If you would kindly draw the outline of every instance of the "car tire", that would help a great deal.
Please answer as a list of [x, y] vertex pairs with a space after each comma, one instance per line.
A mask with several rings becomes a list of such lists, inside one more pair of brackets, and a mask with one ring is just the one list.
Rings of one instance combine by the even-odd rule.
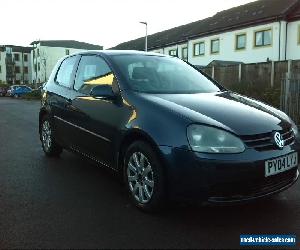
[[46, 156], [51, 157], [59, 157], [61, 154], [63, 150], [63, 149], [55, 140], [53, 132], [53, 124], [51, 120], [48, 115], [45, 115], [42, 119], [40, 126], [40, 137], [42, 145], [43, 150]]
[[13, 96], [14, 98], [18, 98], [20, 96], [18, 94], [14, 94]]
[[143, 141], [136, 141], [129, 146], [125, 154], [124, 160], [123, 171], [123, 176], [125, 185], [129, 195], [134, 205], [140, 209], [145, 212], [155, 212], [163, 208], [166, 202], [165, 197], [165, 190], [164, 173], [162, 164], [157, 154], [149, 144]]

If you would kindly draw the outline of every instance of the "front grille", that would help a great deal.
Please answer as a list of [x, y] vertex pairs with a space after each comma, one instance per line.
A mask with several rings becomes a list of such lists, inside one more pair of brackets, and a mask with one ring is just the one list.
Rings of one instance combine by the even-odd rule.
[[288, 171], [272, 176], [266, 178], [249, 180], [249, 181], [238, 182], [226, 183], [221, 183], [214, 186], [210, 190], [210, 197], [226, 197], [249, 196], [253, 196], [257, 195], [266, 194], [280, 189], [286, 186], [290, 183], [296, 178], [297, 174], [297, 167]]
[[[275, 145], [272, 132], [269, 132], [271, 133], [267, 133], [254, 135], [241, 136], [241, 138], [248, 147], [256, 149], [258, 151], [265, 151], [277, 149], [276, 145]], [[284, 140], [284, 145], [287, 146], [292, 144], [295, 140], [295, 136], [292, 129], [288, 129], [290, 130], [285, 130], [279, 131], [282, 136]]]

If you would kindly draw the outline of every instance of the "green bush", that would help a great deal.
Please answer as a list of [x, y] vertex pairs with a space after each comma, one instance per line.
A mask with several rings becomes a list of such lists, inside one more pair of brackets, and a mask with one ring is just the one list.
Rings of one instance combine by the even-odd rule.
[[0, 87], [10, 87], [8, 85], [3, 82], [0, 81]]
[[39, 90], [33, 90], [33, 91], [22, 96], [23, 99], [34, 100], [34, 99], [39, 100], [41, 99], [41, 91]]
[[248, 96], [266, 103], [277, 108], [281, 107], [280, 106], [280, 99], [281, 91], [280, 87], [272, 87], [264, 85], [264, 86], [256, 84], [252, 84], [240, 83], [241, 84], [236, 84], [229, 87], [230, 90], [246, 96]]

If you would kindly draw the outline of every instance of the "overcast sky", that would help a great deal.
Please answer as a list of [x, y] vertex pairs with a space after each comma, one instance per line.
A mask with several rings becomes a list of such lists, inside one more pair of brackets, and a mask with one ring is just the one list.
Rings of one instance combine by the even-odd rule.
[[101, 45], [105, 48], [109, 48], [122, 42], [144, 36], [146, 27], [138, 22], [143, 21], [148, 21], [148, 29], [150, 34], [198, 20], [211, 16], [217, 12], [226, 9], [254, 1], [252, 0], [50, 0], [0, 0], [1, 15], [0, 44], [11, 44], [28, 46], [33, 40], [76, 40]]

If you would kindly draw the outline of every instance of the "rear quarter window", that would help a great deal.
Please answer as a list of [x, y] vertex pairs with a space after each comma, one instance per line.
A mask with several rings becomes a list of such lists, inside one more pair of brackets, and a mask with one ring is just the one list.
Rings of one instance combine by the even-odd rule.
[[77, 57], [73, 56], [65, 59], [61, 64], [57, 73], [55, 81], [60, 85], [70, 88], [72, 84], [72, 77], [77, 59], [75, 58]]

